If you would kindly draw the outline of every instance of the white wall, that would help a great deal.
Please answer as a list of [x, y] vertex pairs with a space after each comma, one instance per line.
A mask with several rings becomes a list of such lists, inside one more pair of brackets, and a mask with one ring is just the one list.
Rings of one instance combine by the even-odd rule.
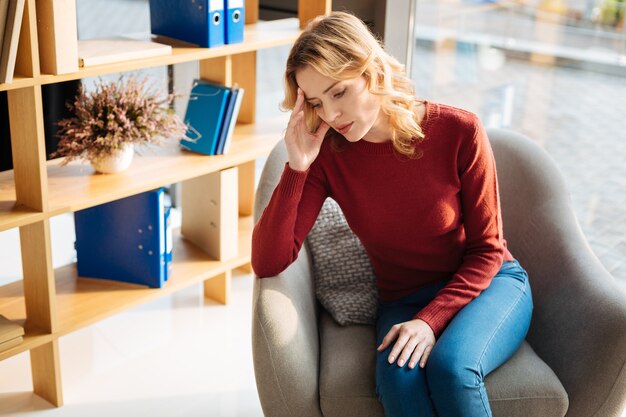
[[[74, 245], [75, 235], [73, 217], [73, 213], [68, 213], [50, 218], [50, 224], [52, 247], [52, 257], [53, 267], [59, 267], [71, 263], [75, 261], [75, 254]], [[0, 233], [0, 266], [0, 286], [17, 280], [22, 279], [22, 265], [19, 234], [18, 228], [5, 231]]]

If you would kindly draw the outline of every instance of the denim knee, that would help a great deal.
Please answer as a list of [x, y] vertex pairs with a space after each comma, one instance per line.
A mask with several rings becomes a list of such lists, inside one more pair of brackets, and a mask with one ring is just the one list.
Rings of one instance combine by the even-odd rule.
[[425, 367], [428, 384], [431, 390], [444, 390], [452, 392], [461, 388], [478, 387], [483, 378], [480, 371], [477, 367], [467, 363], [467, 359], [464, 357], [463, 352], [458, 346], [453, 349], [441, 349], [436, 345], [431, 354]]
[[397, 397], [400, 398], [409, 395], [416, 395], [416, 388], [424, 384], [425, 377], [423, 374], [424, 370], [420, 368], [409, 369], [408, 366], [400, 367], [395, 363], [389, 364], [387, 360], [388, 352], [384, 352], [379, 355], [376, 373], [376, 387], [379, 398], [385, 397], [389, 399]]
[[435, 414], [426, 383], [425, 370], [418, 367], [412, 369], [407, 366], [399, 367], [396, 363], [392, 364], [388, 363], [387, 359], [390, 349], [387, 349], [384, 353], [379, 353], [377, 358], [376, 381], [376, 389], [379, 399], [383, 406], [386, 417], [402, 417], [407, 416], [434, 417]]

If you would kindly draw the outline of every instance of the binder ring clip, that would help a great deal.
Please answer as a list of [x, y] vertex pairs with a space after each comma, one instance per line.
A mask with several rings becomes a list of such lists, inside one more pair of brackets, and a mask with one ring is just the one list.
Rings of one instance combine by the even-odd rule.
[[[220, 91], [216, 90], [215, 92], [211, 93], [190, 93], [190, 100], [197, 100], [197, 97], [210, 97], [219, 95]], [[191, 89], [195, 88], [195, 87], [200, 84], [196, 81], [194, 81], [194, 82]]]
[[[188, 130], [188, 131], [183, 138], [181, 138], [181, 141], [185, 141], [189, 142], [196, 143], [202, 138], [202, 134], [190, 124], [187, 124]], [[192, 132], [195, 136], [196, 137], [188, 137], [187, 134], [188, 132]]]

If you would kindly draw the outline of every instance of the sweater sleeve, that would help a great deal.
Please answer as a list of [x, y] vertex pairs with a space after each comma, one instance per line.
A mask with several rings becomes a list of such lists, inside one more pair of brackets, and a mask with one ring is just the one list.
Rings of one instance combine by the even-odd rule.
[[284, 270], [297, 259], [301, 246], [315, 222], [327, 195], [324, 176], [315, 162], [307, 171], [298, 171], [291, 169], [287, 162], [280, 180], [272, 195], [268, 204], [253, 230], [251, 262], [255, 274], [260, 277], [269, 277], [277, 275]]
[[421, 319], [428, 323], [438, 338], [455, 314], [488, 287], [502, 265], [504, 252], [501, 217], [495, 162], [490, 144], [484, 128], [477, 117], [473, 116], [474, 135], [468, 140], [464, 140], [459, 149], [458, 166], [461, 187], [460, 191], [463, 223], [466, 237], [464, 255], [459, 268], [448, 283], [425, 308], [414, 317]]

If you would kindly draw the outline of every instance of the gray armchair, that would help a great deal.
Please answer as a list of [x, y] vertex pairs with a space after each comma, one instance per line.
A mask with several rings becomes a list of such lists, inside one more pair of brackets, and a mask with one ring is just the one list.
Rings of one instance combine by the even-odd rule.
[[[561, 174], [546, 153], [529, 139], [519, 134], [502, 130], [489, 130], [489, 135], [497, 162], [505, 235], [511, 251], [529, 272], [535, 305], [531, 328], [527, 339], [511, 359], [485, 378], [494, 416], [510, 417], [555, 416], [581, 417], [600, 416], [618, 416], [626, 403], [626, 292], [603, 267], [591, 251], [575, 219]], [[384, 416], [376, 396], [374, 381], [375, 353], [375, 334], [372, 326], [338, 326], [315, 299], [308, 247], [304, 245], [296, 262], [278, 276], [254, 281], [252, 342], [257, 388], [266, 417], [342, 416]], [[255, 215], [258, 219], [280, 177], [287, 156], [282, 142], [275, 147], [264, 168], [255, 203]]]

